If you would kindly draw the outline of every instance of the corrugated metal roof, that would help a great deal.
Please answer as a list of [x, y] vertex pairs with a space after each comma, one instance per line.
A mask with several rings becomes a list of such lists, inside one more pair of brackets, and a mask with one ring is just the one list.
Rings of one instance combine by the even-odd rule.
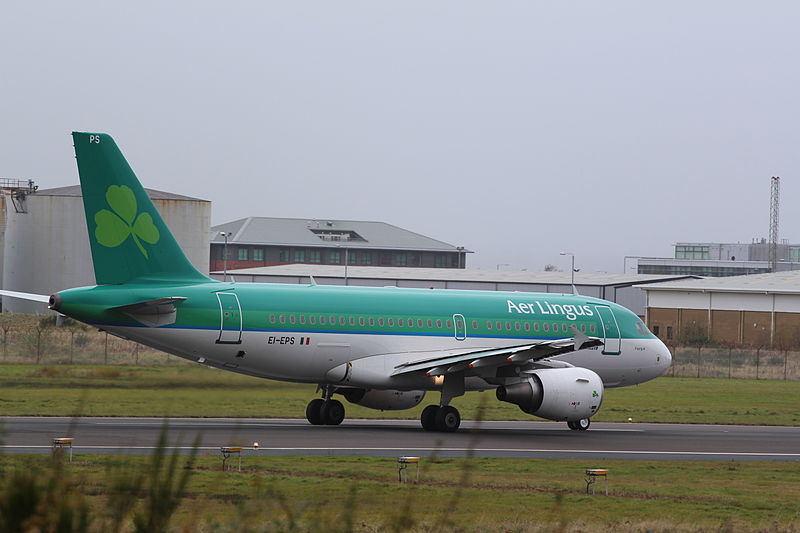
[[738, 276], [680, 280], [646, 285], [640, 288], [647, 290], [682, 291], [697, 292], [741, 292], [764, 293], [782, 293], [789, 294], [800, 293], [800, 271], [786, 271], [782, 272]]
[[[383, 222], [322, 219], [259, 217], [249, 217], [212, 227], [212, 242], [224, 242], [219, 232], [230, 232], [233, 236], [228, 239], [228, 243], [262, 244], [308, 246], [340, 246], [350, 248], [383, 248], [455, 252], [459, 250], [456, 246]], [[317, 233], [346, 233], [351, 232], [361, 239], [336, 241], [322, 239]]]
[[[48, 196], [57, 196], [78, 197], [82, 196], [80, 185], [79, 185], [37, 190], [33, 195]], [[144, 189], [152, 200], [178, 200], [185, 201], [208, 202], [207, 200], [152, 189], [146, 188]]]
[[[348, 278], [417, 280], [540, 284], [571, 284], [570, 272], [521, 271], [517, 270], [488, 270], [437, 268], [347, 266]], [[228, 271], [229, 275], [293, 276], [344, 277], [344, 266], [331, 265], [290, 264], [233, 270]], [[623, 286], [686, 278], [688, 276], [660, 275], [618, 274], [580, 272], [575, 274], [575, 285], [612, 286]], [[221, 270], [215, 274], [222, 274]]]

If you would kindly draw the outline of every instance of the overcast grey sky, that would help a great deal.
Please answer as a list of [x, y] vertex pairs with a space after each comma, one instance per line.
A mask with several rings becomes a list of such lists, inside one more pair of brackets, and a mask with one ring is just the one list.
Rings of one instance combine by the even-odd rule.
[[745, 241], [768, 234], [769, 176], [782, 175], [781, 237], [800, 242], [798, 201], [800, 3], [792, 2], [560, 2], [420, 1], [384, 2], [53, 2], [6, 2], [0, 12], [0, 176], [33, 178], [44, 188], [78, 183], [70, 134], [71, 130], [110, 132], [146, 187], [213, 200], [213, 224], [250, 216], [383, 220], [478, 252], [468, 258], [468, 266], [540, 269], [549, 262], [568, 269], [562, 250], [576, 253], [576, 267], [589, 271], [622, 272], [624, 255], [671, 255], [676, 240]]

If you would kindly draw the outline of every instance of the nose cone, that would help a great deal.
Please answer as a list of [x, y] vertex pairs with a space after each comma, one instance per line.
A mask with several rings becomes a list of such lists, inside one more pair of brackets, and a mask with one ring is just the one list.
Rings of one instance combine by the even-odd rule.
[[657, 366], [659, 370], [659, 375], [663, 375], [670, 367], [672, 362], [672, 356], [669, 350], [665, 344], [660, 340], [659, 341], [660, 345], [658, 351], [659, 355], [658, 356]]

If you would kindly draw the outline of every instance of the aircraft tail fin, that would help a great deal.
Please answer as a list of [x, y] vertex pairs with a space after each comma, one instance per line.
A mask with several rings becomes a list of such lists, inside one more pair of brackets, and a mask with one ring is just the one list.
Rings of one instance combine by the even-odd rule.
[[96, 280], [97, 284], [118, 284], [133, 281], [192, 282], [211, 281], [192, 265], [183, 252], [111, 136], [100, 133], [72, 132], [79, 173]]

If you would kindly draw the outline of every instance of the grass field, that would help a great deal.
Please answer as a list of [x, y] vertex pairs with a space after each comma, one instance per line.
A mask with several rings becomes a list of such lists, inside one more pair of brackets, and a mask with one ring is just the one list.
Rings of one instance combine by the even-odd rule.
[[[398, 483], [396, 465], [392, 458], [354, 457], [245, 457], [242, 472], [222, 472], [219, 457], [199, 457], [191, 470], [186, 492], [171, 523], [173, 531], [442, 531], [491, 532], [566, 531], [795, 531], [800, 521], [800, 463], [755, 463], [608, 461], [601, 465], [569, 460], [444, 459], [424, 461], [419, 485]], [[120, 473], [151, 472], [152, 458], [133, 456], [80, 456], [57, 473], [60, 497], [71, 495], [70, 505], [87, 504], [95, 531], [109, 531], [107, 520], [115, 506], [113, 498], [120, 486]], [[9, 480], [13, 471], [38, 472], [41, 484], [46, 484], [51, 461], [47, 456], [0, 456], [0, 472]], [[610, 468], [609, 494], [586, 495], [582, 470], [599, 466]], [[127, 504], [153, 497], [145, 484]], [[167, 486], [168, 472], [161, 469], [161, 484]], [[173, 474], [183, 473], [184, 456]], [[0, 515], [6, 498], [0, 489]]]
[[[315, 385], [292, 384], [249, 377], [195, 365], [119, 366], [0, 364], [0, 416], [23, 415], [146, 416], [233, 417], [304, 417], [306, 403], [315, 396]], [[626, 421], [630, 416], [635, 422], [794, 425], [800, 424], [800, 382], [769, 380], [736, 380], [663, 377], [638, 386], [607, 390], [603, 406], [594, 421]], [[497, 401], [492, 390], [481, 393], [469, 393], [452, 401], [465, 418], [472, 418], [482, 398], [486, 398], [484, 418], [492, 420], [531, 419], [514, 406]], [[431, 393], [418, 408], [404, 411], [388, 412], [375, 411], [345, 402], [348, 417], [381, 418], [418, 418], [423, 406], [438, 401], [438, 393]]]

